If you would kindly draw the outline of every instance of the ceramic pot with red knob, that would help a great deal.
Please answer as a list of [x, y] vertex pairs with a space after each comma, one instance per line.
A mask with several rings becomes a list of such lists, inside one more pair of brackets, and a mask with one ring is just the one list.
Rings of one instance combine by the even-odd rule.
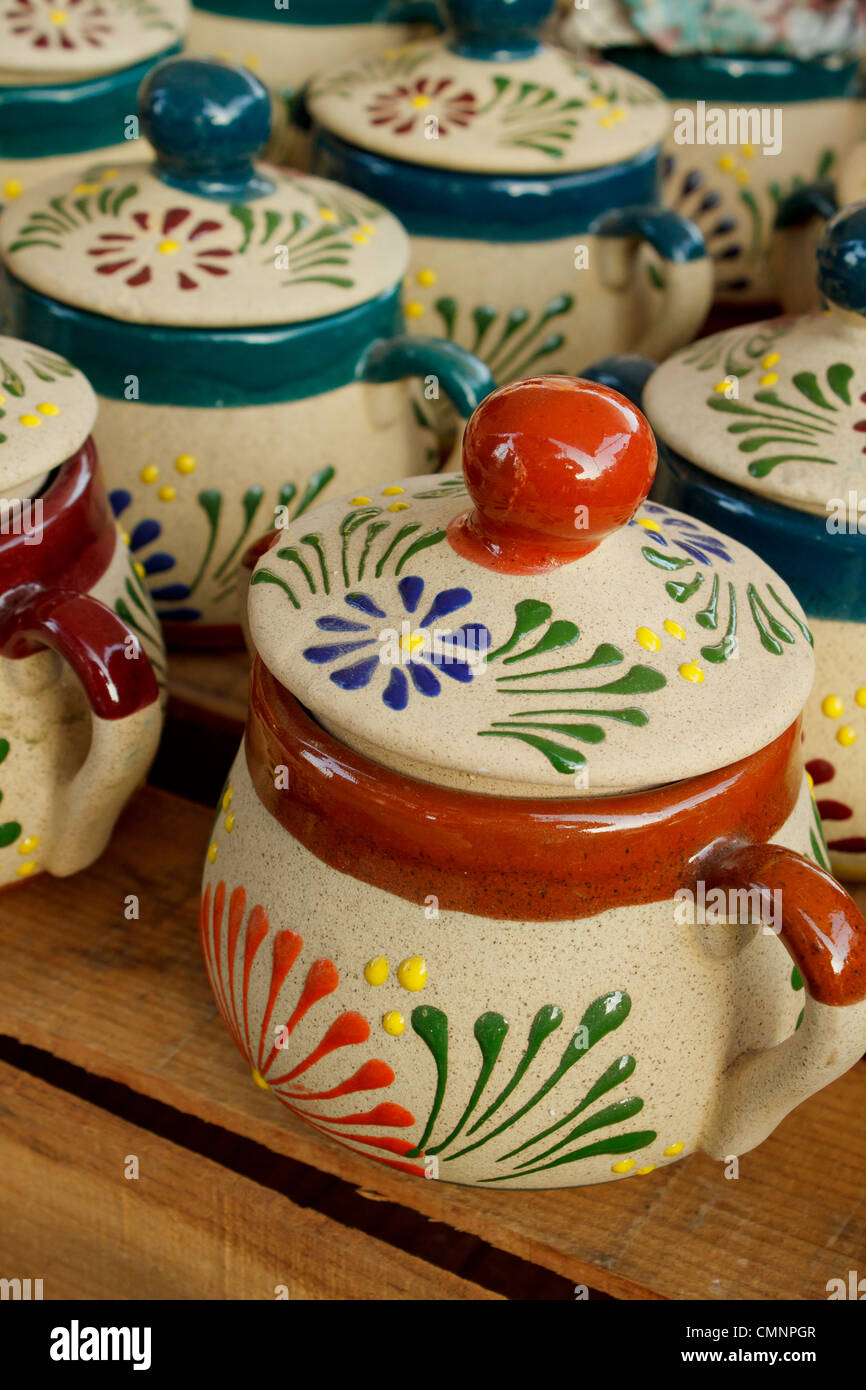
[[[413, 1175], [508, 1190], [638, 1179], [697, 1149], [719, 1158], [756, 1146], [791, 1108], [853, 1064], [866, 1046], [866, 923], [827, 870], [821, 832], [802, 762], [800, 716], [814, 676], [808, 624], [788, 586], [747, 548], [669, 508], [645, 502], [656, 468], [656, 443], [642, 414], [616, 391], [579, 379], [542, 376], [496, 390], [472, 416], [464, 437], [463, 472], [405, 478], [318, 506], [261, 554], [250, 581], [249, 620], [255, 655], [247, 730], [219, 806], [204, 871], [200, 926], [203, 955], [221, 1015], [253, 1078], [293, 1114], [355, 1152]], [[698, 563], [738, 602], [739, 623], [723, 626], [677, 602]], [[761, 642], [764, 614], [796, 634], [779, 656]]]
[[103, 851], [122, 807], [145, 776], [155, 753], [161, 729], [164, 650], [155, 613], [109, 507], [91, 434], [97, 399], [85, 378], [64, 359], [28, 343], [0, 336], [0, 888], [26, 881], [42, 871], [64, 876], [85, 868]]

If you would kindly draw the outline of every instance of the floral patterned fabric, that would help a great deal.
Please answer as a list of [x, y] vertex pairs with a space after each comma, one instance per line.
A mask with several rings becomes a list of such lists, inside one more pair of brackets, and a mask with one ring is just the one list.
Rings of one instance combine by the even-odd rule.
[[[783, 53], [802, 59], [856, 51], [866, 42], [866, 0], [595, 0], [586, 11], [575, 10], [567, 23], [570, 35], [589, 45], [603, 47], [624, 42], [647, 43], [665, 53]], [[564, 0], [563, 9], [572, 11], [570, 0]]]

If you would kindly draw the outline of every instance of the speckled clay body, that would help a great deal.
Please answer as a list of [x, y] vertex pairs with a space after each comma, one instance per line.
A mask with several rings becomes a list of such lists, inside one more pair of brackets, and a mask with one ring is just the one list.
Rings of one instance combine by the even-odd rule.
[[[202, 950], [220, 1011], [256, 1082], [328, 1137], [415, 1176], [508, 1189], [573, 1185], [642, 1176], [699, 1148], [720, 1159], [757, 1145], [791, 1107], [855, 1061], [866, 1041], [866, 923], [822, 867], [824, 845], [803, 767], [797, 715], [813, 677], [806, 625], [788, 588], [745, 549], [661, 506], [638, 507], [655, 471], [655, 445], [642, 417], [612, 391], [548, 377], [494, 393], [469, 422], [460, 475], [410, 479], [318, 508], [263, 553], [252, 578], [249, 616], [256, 657], [247, 734], [222, 797], [205, 865], [201, 917]], [[757, 618], [711, 644], [697, 611], [682, 610], [668, 586], [694, 554], [798, 624], [798, 640], [784, 654], [767, 651]], [[718, 922], [687, 920], [683, 891], [780, 890], [781, 934], [802, 975], [771, 930], [729, 906]]]

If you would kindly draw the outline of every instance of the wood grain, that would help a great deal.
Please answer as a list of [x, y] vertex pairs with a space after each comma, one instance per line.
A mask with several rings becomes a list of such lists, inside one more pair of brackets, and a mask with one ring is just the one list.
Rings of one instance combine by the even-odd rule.
[[[498, 1298], [483, 1288], [296, 1204], [220, 1166], [14, 1069], [0, 1063], [0, 1277], [42, 1278], [44, 1299], [169, 1299], [274, 1300], [281, 1285], [291, 1300], [484, 1300]], [[123, 1176], [130, 1155], [138, 1159], [138, 1179]]]
[[[0, 898], [0, 1031], [268, 1147], [466, 1232], [572, 1280], [623, 1298], [769, 1299], [826, 1297], [826, 1280], [866, 1266], [866, 1065], [859, 1066], [794, 1112], [764, 1145], [741, 1159], [738, 1179], [726, 1179], [723, 1166], [698, 1155], [645, 1179], [561, 1192], [515, 1193], [471, 1190], [408, 1177], [382, 1168], [304, 1128], [252, 1083], [216, 1013], [199, 955], [196, 919], [199, 869], [208, 841], [210, 812], [149, 789], [126, 812], [108, 854], [85, 875], [63, 882], [42, 878]], [[140, 921], [124, 921], [124, 897], [133, 892], [140, 897]]]

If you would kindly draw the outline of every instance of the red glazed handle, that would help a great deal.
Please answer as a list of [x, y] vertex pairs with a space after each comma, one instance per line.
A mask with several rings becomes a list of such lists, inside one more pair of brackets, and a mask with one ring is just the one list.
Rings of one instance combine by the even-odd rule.
[[866, 923], [850, 896], [828, 873], [793, 851], [773, 844], [738, 847], [715, 861], [706, 874], [707, 889], [740, 890], [781, 895], [781, 940], [803, 976], [806, 989], [803, 1019], [798, 1031], [777, 1046], [737, 1058], [723, 1074], [715, 1113], [705, 1133], [703, 1147], [712, 1157], [723, 1159], [760, 1144], [790, 1110], [854, 1065], [866, 1047]]
[[8, 593], [0, 603], [0, 655], [13, 659], [25, 657], [40, 647], [49, 647], [71, 666], [80, 680], [95, 714], [105, 720], [123, 719], [153, 704], [158, 698], [158, 685], [151, 665], [139, 643], [136, 657], [128, 656], [130, 638], [135, 636], [105, 604], [89, 595], [62, 589], [41, 589], [26, 585]]

